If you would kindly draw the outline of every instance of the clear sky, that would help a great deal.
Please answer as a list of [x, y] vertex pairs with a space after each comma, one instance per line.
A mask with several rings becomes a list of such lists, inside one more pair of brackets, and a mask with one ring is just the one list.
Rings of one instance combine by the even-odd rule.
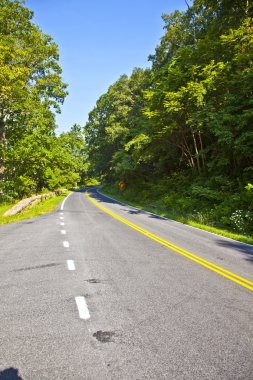
[[63, 70], [63, 80], [69, 85], [68, 89], [69, 93], [62, 107], [62, 113], [57, 116], [58, 132], [69, 130], [74, 123], [84, 125], [88, 118], [88, 113], [92, 110], [100, 96], [123, 74], [130, 75], [134, 67], [140, 67], [144, 68], [149, 66], [148, 55], [153, 53], [163, 34], [163, 22], [160, 16], [164, 13], [170, 13], [176, 9], [183, 10], [187, 8], [184, 0], [26, 0], [25, 5], [34, 12], [34, 22], [39, 25], [43, 32], [51, 35], [59, 47], [60, 57], [60, 64]]

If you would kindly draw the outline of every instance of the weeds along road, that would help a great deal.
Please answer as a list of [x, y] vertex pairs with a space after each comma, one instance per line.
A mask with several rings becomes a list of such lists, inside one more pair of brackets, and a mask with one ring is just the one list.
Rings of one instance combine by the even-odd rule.
[[147, 213], [118, 203], [97, 193], [96, 189], [91, 189], [89, 197], [83, 192], [72, 193], [56, 211], [36, 219], [32, 219], [0, 227], [0, 290], [1, 294], [0, 323], [0, 377], [26, 380], [43, 379], [47, 380], [64, 379], [173, 379], [202, 379], [251, 380], [253, 376], [253, 247]]

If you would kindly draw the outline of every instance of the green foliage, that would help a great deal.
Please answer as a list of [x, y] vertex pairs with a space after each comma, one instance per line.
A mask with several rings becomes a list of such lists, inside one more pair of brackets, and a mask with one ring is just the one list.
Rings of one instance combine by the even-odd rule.
[[[148, 85], [149, 70], [135, 69], [129, 79], [126, 75], [121, 76], [118, 81], [108, 88], [108, 92], [100, 97], [96, 106], [89, 115], [89, 120], [84, 129], [88, 148], [88, 153], [91, 163], [90, 170], [90, 174], [103, 178], [112, 179], [120, 172], [121, 167], [123, 171], [127, 170], [129, 173], [135, 169], [134, 162], [126, 152], [131, 147], [126, 145], [139, 134], [136, 130], [137, 124], [141, 122], [145, 126], [146, 119], [142, 113], [143, 96], [142, 92]], [[122, 161], [118, 159], [121, 154]]]
[[[168, 218], [177, 220], [195, 227], [200, 228], [213, 233], [224, 236], [250, 244], [253, 244], [253, 238], [251, 233], [245, 235], [245, 232], [237, 234], [232, 226], [228, 230], [224, 225], [215, 227], [216, 223], [213, 223], [211, 212], [201, 210], [201, 211], [192, 210], [191, 212], [187, 213], [183, 210], [173, 208], [175, 203], [171, 202], [168, 207], [164, 207], [164, 202], [156, 192], [156, 185], [150, 185], [150, 190], [153, 186], [153, 191], [149, 191], [149, 197], [145, 201], [139, 196], [136, 195], [141, 191], [142, 187], [139, 182], [136, 186], [129, 189], [123, 193], [119, 193], [116, 185], [107, 185], [103, 187], [102, 192], [119, 200], [141, 209], [144, 209]], [[173, 200], [178, 199], [175, 192], [172, 197]]]
[[30, 196], [32, 193], [32, 191], [35, 186], [35, 182], [30, 179], [29, 177], [25, 177], [21, 175], [16, 180], [15, 185], [14, 185], [16, 190], [20, 197]]
[[89, 177], [85, 178], [82, 184], [82, 185], [87, 186], [96, 186], [100, 185], [100, 181], [99, 181], [95, 178], [87, 178]]
[[0, 0], [0, 188], [2, 199], [21, 198], [44, 189], [52, 190], [61, 187], [73, 187], [86, 175], [87, 167], [86, 145], [81, 127], [74, 125], [69, 132], [56, 136], [55, 116], [53, 111], [60, 112], [60, 106], [67, 94], [66, 87], [61, 78], [61, 68], [58, 62], [59, 58], [57, 46], [50, 36], [43, 33], [32, 21], [33, 13], [19, 0]]
[[253, 135], [252, 131], [253, 115], [252, 107], [253, 87], [253, 10], [251, 2], [246, 0], [238, 1], [195, 0], [184, 13], [177, 11], [168, 15], [163, 15], [164, 25], [164, 34], [153, 55], [149, 57], [152, 63], [152, 68], [148, 70], [135, 69], [129, 78], [124, 75], [108, 89], [107, 93], [101, 96], [90, 115], [85, 130], [91, 173], [110, 182], [122, 179], [128, 184], [123, 197], [147, 205], [157, 198], [156, 205], [175, 215], [182, 213], [197, 223], [206, 223], [236, 230], [248, 234], [253, 232], [252, 222], [253, 202], [252, 180], [253, 172]]
[[45, 213], [52, 211], [61, 203], [66, 196], [67, 192], [65, 193], [61, 193], [61, 195], [54, 196], [40, 202], [36, 204], [31, 208], [20, 213], [15, 215], [9, 216], [3, 216], [4, 213], [9, 209], [13, 207], [15, 203], [11, 202], [10, 202], [3, 204], [2, 205], [0, 201], [0, 225], [2, 224], [6, 224], [19, 221], [22, 220], [36, 217], [44, 214]]
[[253, 216], [253, 212], [240, 210], [236, 210], [236, 211], [232, 213], [231, 217], [230, 217], [232, 225], [234, 226], [235, 230], [237, 230], [242, 233], [252, 233]]

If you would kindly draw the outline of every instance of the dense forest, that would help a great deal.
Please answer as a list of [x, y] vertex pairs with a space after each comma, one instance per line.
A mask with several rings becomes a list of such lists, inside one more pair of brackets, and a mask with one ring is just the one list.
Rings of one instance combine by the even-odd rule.
[[94, 109], [90, 112], [88, 121], [84, 129], [90, 163], [90, 173], [107, 183], [112, 184], [123, 180], [126, 185], [124, 197], [148, 206], [150, 204], [187, 215], [193, 219], [216, 226], [227, 227], [250, 235], [253, 230], [253, 21], [253, 0], [196, 0], [188, 6], [187, 11], [163, 15], [164, 27], [164, 34], [153, 55], [150, 55], [151, 67], [147, 69], [135, 68], [130, 76], [122, 75], [98, 100]]
[[62, 82], [59, 62], [58, 47], [49, 35], [44, 34], [32, 21], [33, 13], [23, 5], [23, 1], [0, 0], [0, 196], [0, 200], [4, 201], [27, 196], [33, 193], [64, 187], [75, 186], [84, 176], [86, 162], [84, 137], [80, 126], [74, 125], [69, 132], [63, 133], [59, 136], [56, 135], [55, 112], [60, 112], [60, 106], [67, 94], [66, 85]]

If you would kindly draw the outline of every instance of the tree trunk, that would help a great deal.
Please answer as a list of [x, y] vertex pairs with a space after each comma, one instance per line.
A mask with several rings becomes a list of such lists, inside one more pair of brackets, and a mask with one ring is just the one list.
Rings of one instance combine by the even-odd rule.
[[187, 154], [189, 156], [187, 156], [190, 163], [190, 165], [194, 172], [196, 171], [196, 167], [193, 156], [190, 149], [188, 144], [184, 135], [182, 134], [184, 145], [183, 143], [184, 149], [184, 150]]
[[203, 148], [203, 143], [201, 133], [202, 132], [198, 131], [199, 140], [200, 144], [200, 148], [201, 148], [200, 154], [202, 162], [202, 166], [205, 172], [205, 160]]
[[3, 117], [0, 117], [0, 180], [3, 180], [4, 173], [4, 169], [5, 155], [4, 156], [6, 145], [5, 127], [5, 123]]
[[195, 134], [192, 127], [190, 127], [192, 135], [195, 151], [197, 164], [198, 175], [199, 174], [201, 174], [201, 169], [199, 157], [199, 153], [197, 144], [195, 136]]

